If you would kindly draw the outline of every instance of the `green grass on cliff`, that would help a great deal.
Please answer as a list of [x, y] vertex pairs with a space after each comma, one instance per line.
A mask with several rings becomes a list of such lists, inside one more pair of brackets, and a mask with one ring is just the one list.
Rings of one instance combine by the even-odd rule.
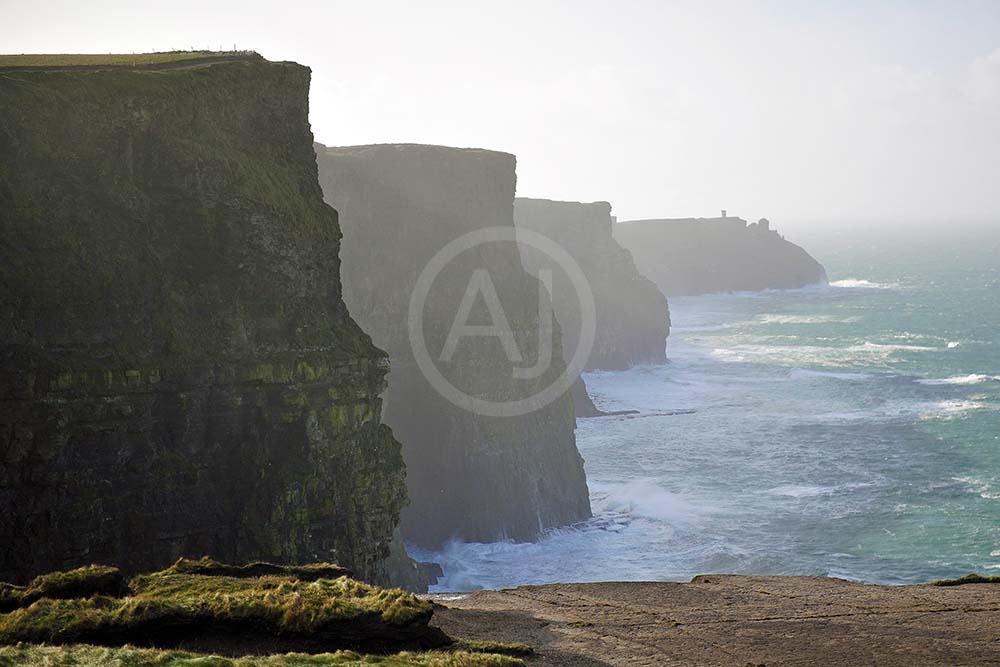
[[19, 607], [26, 606], [41, 598], [64, 599], [89, 597], [93, 595], [107, 595], [116, 596], [125, 592], [124, 578], [117, 568], [97, 565], [90, 565], [68, 571], [50, 573], [38, 576], [25, 587], [16, 586], [0, 582], [0, 613]]
[[[182, 559], [166, 570], [137, 576], [125, 586], [117, 568], [94, 566], [38, 577], [27, 588], [0, 584], [0, 598], [18, 606], [0, 615], [0, 645], [0, 667], [69, 667], [328, 667], [378, 664], [387, 667], [524, 667], [517, 657], [531, 654], [531, 648], [518, 644], [454, 640], [429, 624], [434, 605], [402, 590], [378, 588], [343, 576], [323, 578], [345, 570], [329, 563], [285, 567], [264, 562], [234, 567], [205, 558], [198, 560]], [[226, 653], [229, 657], [163, 649], [177, 647]], [[336, 653], [282, 653], [283, 651], [332, 651]], [[380, 655], [362, 655], [346, 649], [360, 649]], [[439, 650], [398, 652], [415, 648]]]
[[131, 648], [110, 648], [85, 645], [59, 646], [43, 646], [21, 644], [14, 646], [0, 647], [0, 667], [236, 667], [359, 667], [376, 664], [382, 667], [524, 667], [524, 662], [506, 656], [456, 652], [403, 653], [387, 656], [365, 656], [349, 651], [313, 655], [293, 653], [278, 655], [230, 658], [177, 651]]
[[970, 573], [960, 578], [952, 579], [937, 580], [930, 582], [931, 585], [938, 586], [956, 586], [968, 584], [1000, 584], [1000, 576], [985, 576], [973, 573]]
[[255, 562], [240, 566], [224, 564], [207, 557], [198, 560], [182, 558], [159, 574], [183, 574], [213, 576], [226, 576], [240, 578], [252, 578], [264, 576], [290, 576], [302, 581], [314, 581], [318, 579], [335, 579], [343, 576], [352, 577], [352, 573], [347, 569], [334, 564], [322, 562], [299, 565], [279, 565], [263, 562]]
[[172, 64], [195, 60], [258, 57], [256, 53], [250, 52], [175, 51], [169, 52], [134, 54], [42, 54], [0, 55], [0, 68], [9, 67], [51, 68], [70, 67], [131, 67]]
[[226, 577], [156, 573], [137, 577], [131, 583], [132, 595], [120, 598], [97, 595], [84, 599], [42, 599], [0, 617], [0, 643], [101, 641], [105, 638], [129, 639], [146, 633], [213, 624], [236, 626], [246, 631], [270, 636], [291, 635], [306, 637], [354, 622], [362, 623], [379, 622], [391, 627], [404, 627], [430, 615], [431, 605], [402, 590], [381, 589], [346, 578], [303, 582], [287, 577], [269, 576], [253, 579]]

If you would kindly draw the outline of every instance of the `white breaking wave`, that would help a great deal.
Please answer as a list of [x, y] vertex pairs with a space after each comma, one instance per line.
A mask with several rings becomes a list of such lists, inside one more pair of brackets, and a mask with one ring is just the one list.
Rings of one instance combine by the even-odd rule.
[[927, 346], [896, 344], [881, 344], [867, 341], [861, 346], [853, 346], [847, 349], [877, 350], [898, 351], [932, 351], [937, 348]]
[[774, 487], [766, 491], [770, 495], [797, 498], [807, 498], [830, 495], [840, 492], [871, 486], [871, 483], [847, 483], [845, 484], [831, 486], [809, 485], [786, 485]]
[[836, 487], [810, 486], [802, 486], [788, 485], [786, 486], [781, 486], [768, 489], [767, 493], [771, 495], [784, 496], [796, 498], [813, 497], [832, 494], [836, 491]]
[[832, 287], [843, 288], [866, 289], [893, 289], [898, 287], [899, 283], [880, 283], [869, 281], [865, 279], [849, 278], [828, 283]]
[[[1000, 499], [1000, 493], [995, 490], [990, 483], [981, 479], [969, 476], [953, 477], [953, 480], [967, 485], [972, 492], [979, 494], [980, 498], [992, 500]], [[1000, 556], [1000, 549], [989, 554], [992, 556]]]
[[859, 317], [840, 318], [829, 316], [788, 315], [770, 314], [766, 314], [759, 317], [761, 322], [767, 324], [811, 324], [834, 323], [847, 323], [859, 321]]
[[920, 413], [920, 418], [925, 420], [932, 419], [956, 419], [965, 415], [970, 412], [983, 409], [987, 406], [984, 403], [973, 400], [946, 400], [928, 405]]
[[928, 346], [901, 344], [883, 344], [867, 341], [863, 344], [843, 347], [838, 346], [738, 344], [723, 348], [716, 348], [710, 351], [711, 356], [720, 360], [741, 362], [752, 361], [763, 361], [800, 366], [818, 365], [828, 367], [840, 367], [864, 363], [887, 361], [895, 354], [901, 352], [928, 352], [942, 349]]
[[971, 374], [969, 375], [937, 379], [919, 379], [915, 381], [919, 384], [928, 385], [973, 385], [996, 381], [1000, 381], [1000, 376], [980, 374]]
[[605, 495], [604, 499], [595, 498], [605, 511], [623, 514], [632, 517], [640, 517], [670, 524], [687, 523], [697, 518], [703, 512], [679, 495], [668, 491], [650, 480], [640, 479], [617, 485], [606, 485], [591, 483], [591, 491], [597, 496]]
[[827, 378], [851, 381], [860, 381], [873, 378], [872, 374], [864, 373], [821, 371], [806, 369], [793, 369], [789, 374], [790, 379], [808, 379]]

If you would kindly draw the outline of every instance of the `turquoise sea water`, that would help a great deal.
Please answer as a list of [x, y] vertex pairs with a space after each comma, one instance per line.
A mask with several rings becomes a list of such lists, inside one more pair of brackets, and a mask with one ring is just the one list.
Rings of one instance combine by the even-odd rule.
[[578, 443], [586, 464], [595, 518], [584, 524], [551, 532], [538, 543], [451, 544], [440, 551], [415, 554], [442, 563], [445, 574], [438, 591], [561, 581], [630, 580], [684, 580], [705, 572], [830, 575], [877, 583], [909, 583], [976, 572], [1000, 575], [1000, 232], [982, 231], [921, 237], [855, 236], [848, 241], [822, 238], [805, 245], [826, 265], [832, 285], [798, 290], [671, 299], [674, 329], [668, 343], [669, 365], [587, 374], [586, 379], [598, 405], [607, 409], [639, 409], [640, 415], [579, 420]]

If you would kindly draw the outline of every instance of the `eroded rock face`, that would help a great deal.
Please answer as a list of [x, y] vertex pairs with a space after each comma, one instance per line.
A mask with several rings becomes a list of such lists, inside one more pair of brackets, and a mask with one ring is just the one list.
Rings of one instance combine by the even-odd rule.
[[[606, 202], [582, 203], [523, 198], [516, 198], [514, 209], [515, 226], [539, 233], [555, 241], [577, 262], [590, 285], [596, 311], [596, 336], [587, 369], [622, 370], [638, 364], [665, 362], [665, 340], [669, 333], [670, 320], [666, 299], [654, 284], [637, 270], [629, 252], [621, 247], [612, 236], [611, 205]], [[581, 330], [581, 308], [579, 299], [562, 272], [555, 270], [553, 274], [553, 305], [563, 332], [563, 348], [568, 356], [576, 348]], [[525, 268], [535, 276], [541, 270], [552, 266], [551, 260], [527, 245], [519, 245]]]
[[351, 318], [340, 295], [337, 213], [322, 202], [307, 116], [308, 68], [249, 57], [190, 69], [107, 69], [26, 71], [0, 78], [0, 568], [0, 579], [22, 581], [40, 572], [94, 562], [117, 563], [127, 572], [156, 568], [183, 556], [208, 555], [236, 563], [259, 559], [284, 563], [321, 560], [338, 562], [365, 579], [384, 579], [384, 559], [406, 495], [400, 447], [380, 418], [387, 359]]
[[[497, 226], [513, 230], [514, 156], [484, 150], [412, 145], [381, 145], [338, 148], [317, 147], [320, 179], [327, 202], [337, 208], [345, 235], [342, 250], [344, 295], [350, 310], [379, 346], [390, 352], [391, 369], [383, 416], [404, 445], [410, 504], [403, 512], [403, 534], [406, 540], [433, 547], [453, 537], [482, 542], [505, 538], [531, 540], [547, 527], [569, 524], [589, 517], [590, 511], [582, 460], [575, 446], [573, 402], [568, 392], [537, 411], [517, 417], [489, 417], [455, 406], [438, 393], [417, 366], [408, 336], [407, 315], [414, 284], [431, 258], [449, 242], [473, 230]], [[496, 402], [526, 398], [552, 382], [564, 370], [558, 328], [547, 332], [539, 326], [540, 283], [524, 271], [515, 243], [490, 243], [458, 255], [437, 278], [423, 309], [427, 348], [447, 379], [470, 395]], [[474, 270], [487, 270], [526, 366], [537, 362], [543, 334], [552, 346], [552, 363], [541, 376], [526, 380], [512, 378], [512, 364], [496, 337], [463, 337], [449, 362], [439, 358]], [[469, 321], [490, 323], [480, 300]]]
[[619, 243], [631, 252], [640, 271], [654, 281], [667, 296], [693, 295], [718, 292], [800, 288], [807, 285], [827, 282], [824, 268], [802, 248], [788, 241], [771, 229], [765, 220], [749, 225], [743, 219], [728, 217], [705, 219], [672, 219], [629, 221], [614, 225], [614, 236]]

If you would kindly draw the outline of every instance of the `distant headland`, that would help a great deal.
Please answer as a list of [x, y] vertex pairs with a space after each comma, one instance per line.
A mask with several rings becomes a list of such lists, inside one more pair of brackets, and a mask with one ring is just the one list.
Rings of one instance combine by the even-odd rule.
[[651, 219], [622, 222], [615, 225], [614, 236], [619, 243], [631, 252], [640, 271], [656, 283], [666, 296], [685, 296], [717, 292], [752, 291], [767, 289], [793, 289], [828, 281], [824, 267], [801, 247], [787, 240], [773, 229], [766, 218], [751, 224], [739, 217], [729, 217], [724, 210], [721, 217], [711, 218]]

